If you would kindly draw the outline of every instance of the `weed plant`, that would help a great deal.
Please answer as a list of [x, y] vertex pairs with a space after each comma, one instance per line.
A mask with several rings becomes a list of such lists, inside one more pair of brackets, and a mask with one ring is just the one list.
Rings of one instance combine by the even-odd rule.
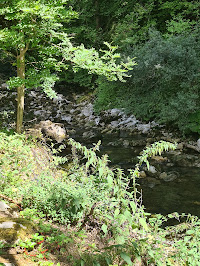
[[[138, 178], [141, 164], [146, 163], [149, 168], [148, 158], [169, 149], [175, 149], [176, 145], [168, 142], [160, 141], [146, 148], [138, 158], [138, 163], [128, 176], [124, 174], [122, 169], [109, 169], [107, 155], [97, 156], [100, 142], [88, 149], [72, 139], [67, 140], [72, 149], [72, 159], [64, 168], [57, 165], [67, 160], [53, 156], [49, 150], [33, 141], [28, 140], [22, 135], [7, 135], [1, 132], [0, 136], [1, 192], [6, 195], [20, 201], [23, 208], [22, 215], [38, 221], [41, 234], [34, 234], [32, 239], [18, 242], [19, 246], [28, 250], [37, 249], [38, 252], [46, 249], [51, 250], [44, 256], [49, 258], [51, 252], [57, 255], [57, 261], [62, 258], [70, 265], [196, 265], [200, 264], [200, 234], [200, 222], [198, 218], [190, 215], [173, 213], [167, 216], [146, 214], [141, 201], [141, 196], [137, 188], [136, 178]], [[87, 243], [88, 230], [96, 230], [104, 246], [98, 245], [94, 242]], [[178, 225], [165, 227], [165, 222], [171, 219], [178, 220]], [[65, 232], [60, 232], [54, 226], [54, 222], [65, 225]], [[37, 258], [43, 260], [44, 254], [40, 252]], [[39, 246], [36, 242], [43, 239]], [[45, 222], [45, 217], [49, 223]], [[50, 261], [48, 265], [53, 265]]]

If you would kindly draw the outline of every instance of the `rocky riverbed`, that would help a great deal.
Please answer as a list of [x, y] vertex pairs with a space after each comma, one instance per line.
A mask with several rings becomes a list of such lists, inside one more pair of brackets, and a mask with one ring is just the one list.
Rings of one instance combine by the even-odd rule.
[[[145, 166], [141, 170], [141, 176], [138, 182], [143, 192], [143, 202], [148, 211], [167, 213], [176, 211], [179, 212], [188, 212], [200, 216], [200, 201], [199, 196], [200, 182], [200, 143], [199, 139], [187, 140], [182, 140], [178, 133], [167, 132], [164, 127], [154, 122], [144, 123], [135, 118], [135, 116], [126, 114], [124, 110], [114, 109], [103, 111], [98, 115], [94, 112], [92, 97], [83, 93], [70, 93], [65, 96], [59, 93], [57, 99], [50, 99], [38, 89], [36, 90], [27, 90], [26, 94], [24, 118], [24, 123], [26, 130], [41, 121], [49, 120], [55, 123], [63, 123], [69, 136], [89, 147], [100, 139], [102, 142], [101, 153], [107, 153], [111, 159], [113, 167], [116, 165], [126, 169], [133, 168], [137, 161], [137, 157], [144, 147], [156, 141], [164, 140], [178, 143], [177, 150], [166, 153], [161, 156], [156, 156], [150, 160], [150, 167], [148, 171]], [[0, 99], [1, 101], [0, 110], [2, 125], [7, 128], [15, 128], [16, 91], [8, 91], [6, 84], [1, 84]]]

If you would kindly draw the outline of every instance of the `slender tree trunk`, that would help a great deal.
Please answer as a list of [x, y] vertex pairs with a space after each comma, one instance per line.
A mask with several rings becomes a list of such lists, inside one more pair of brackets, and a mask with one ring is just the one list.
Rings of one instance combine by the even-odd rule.
[[[24, 106], [24, 94], [25, 84], [23, 84], [17, 88], [17, 118], [16, 131], [17, 133], [21, 133], [22, 129], [23, 118]], [[27, 49], [26, 48], [22, 48], [20, 49], [20, 53], [17, 57], [17, 76], [21, 79], [25, 79], [25, 54]]]

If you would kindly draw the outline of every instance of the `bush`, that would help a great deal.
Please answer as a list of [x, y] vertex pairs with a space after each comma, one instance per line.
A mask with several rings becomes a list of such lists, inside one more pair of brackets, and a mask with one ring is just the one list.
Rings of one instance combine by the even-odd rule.
[[185, 35], [172, 36], [166, 39], [161, 36], [159, 32], [152, 31], [150, 34], [150, 40], [143, 45], [130, 50], [127, 52], [130, 57], [136, 56], [136, 60], [138, 64], [130, 73], [132, 77], [128, 79], [126, 83], [99, 81], [99, 85], [96, 104], [97, 111], [107, 108], [116, 107], [123, 107], [129, 112], [144, 120], [150, 120], [154, 119], [161, 123], [165, 123], [177, 127], [183, 132], [188, 132], [193, 129], [190, 126], [191, 114], [198, 112], [200, 100], [199, 96], [200, 84], [200, 73], [199, 69], [200, 61], [200, 39], [197, 33]]
[[[61, 257], [68, 261], [70, 257], [74, 265], [109, 265], [118, 263], [120, 265], [126, 263], [130, 265], [138, 263], [157, 265], [199, 265], [200, 259], [199, 251], [200, 245], [200, 222], [198, 218], [190, 215], [174, 213], [166, 216], [158, 215], [152, 215], [145, 213], [139, 197], [135, 181], [139, 174], [139, 168], [145, 162], [149, 168], [148, 158], [169, 149], [175, 149], [176, 145], [162, 141], [156, 143], [146, 148], [138, 158], [139, 161], [134, 170], [130, 170], [130, 175], [126, 177], [121, 169], [111, 170], [108, 166], [108, 159], [106, 155], [99, 158], [96, 153], [99, 147], [100, 142], [90, 150], [70, 138], [69, 143], [72, 147], [73, 159], [63, 170], [58, 169], [58, 162], [64, 161], [51, 155], [45, 147], [38, 146], [35, 142], [29, 141], [22, 135], [7, 135], [0, 132], [0, 154], [1, 174], [4, 179], [4, 183], [0, 183], [2, 193], [12, 192], [7, 189], [15, 185], [15, 194], [8, 195], [22, 200], [22, 207], [28, 207], [21, 214], [34, 220], [38, 214], [40, 228], [46, 235], [37, 233], [31, 239], [18, 242], [19, 246], [30, 250], [37, 248], [39, 253], [38, 258], [45, 258], [43, 254], [48, 249], [54, 254], [60, 254], [57, 258]], [[79, 229], [85, 228], [86, 223], [97, 230], [102, 239], [103, 248], [92, 243], [85, 243], [85, 232]], [[50, 225], [42, 222], [45, 215], [49, 218], [64, 224], [74, 224], [77, 225], [61, 233]], [[164, 227], [169, 219], [181, 221], [185, 222], [172, 227]], [[16, 168], [20, 170], [11, 178], [4, 173]], [[79, 253], [79, 263], [74, 255], [74, 248]], [[74, 245], [67, 248], [70, 243]], [[44, 158], [40, 162], [38, 158]], [[130, 181], [133, 183], [131, 188]]]
[[[113, 171], [107, 166], [108, 160], [106, 155], [100, 158], [96, 155], [100, 142], [92, 148], [88, 149], [70, 138], [69, 142], [72, 146], [73, 156], [73, 160], [68, 170], [63, 172], [62, 177], [40, 176], [30, 184], [20, 189], [23, 196], [22, 206], [35, 209], [46, 214], [47, 217], [64, 224], [77, 224], [82, 227], [92, 216], [98, 228], [101, 228], [106, 236], [108, 232], [112, 232], [113, 237], [122, 244], [130, 234], [134, 226], [136, 228], [141, 226], [148, 230], [143, 208], [140, 199], [138, 199], [138, 194], [135, 182], [135, 178], [139, 176], [139, 168], [143, 162], [149, 166], [148, 161], [148, 157], [169, 149], [175, 149], [175, 145], [167, 142], [158, 142], [147, 148], [143, 152], [139, 159], [139, 163], [136, 165], [135, 170], [130, 170], [130, 176], [125, 176], [120, 168]], [[132, 187], [129, 182], [133, 183]]]
[[[94, 217], [94, 221], [98, 227], [102, 228], [105, 235], [111, 230], [113, 235], [119, 242], [123, 242], [126, 237], [130, 234], [131, 227], [134, 223], [137, 228], [138, 223], [143, 226], [147, 224], [142, 219], [144, 212], [140, 200], [136, 198], [137, 190], [136, 188], [130, 192], [126, 190], [130, 187], [130, 177], [126, 177], [121, 169], [113, 171], [107, 166], [108, 160], [106, 155], [100, 158], [96, 155], [100, 142], [92, 148], [88, 149], [70, 138], [69, 142], [72, 146], [73, 154], [73, 160], [66, 171], [61, 171], [62, 175], [55, 178], [51, 174], [47, 175], [46, 173], [39, 176], [29, 184], [20, 188], [20, 193], [23, 199], [22, 202], [23, 208], [27, 207], [32, 208], [44, 213], [47, 217], [63, 224], [77, 224], [80, 226], [88, 221], [88, 215]], [[131, 175], [135, 180], [135, 171]]]
[[66, 160], [65, 159], [53, 156], [53, 155], [49, 148], [38, 143], [34, 140], [28, 139], [24, 134], [20, 135], [13, 133], [6, 133], [0, 132], [0, 190], [8, 196], [19, 197], [18, 187], [21, 187], [22, 183], [25, 187], [32, 184], [37, 180], [39, 176], [51, 176], [55, 178], [59, 173], [56, 168], [56, 165]]

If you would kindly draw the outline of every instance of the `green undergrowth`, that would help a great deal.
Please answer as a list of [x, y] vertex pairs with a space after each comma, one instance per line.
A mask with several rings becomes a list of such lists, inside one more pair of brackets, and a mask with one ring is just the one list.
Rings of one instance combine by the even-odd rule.
[[[108, 165], [108, 155], [98, 156], [100, 141], [89, 149], [70, 138], [67, 145], [71, 146], [71, 155], [67, 158], [61, 158], [53, 155], [52, 150], [23, 135], [9, 135], [0, 133], [0, 157], [1, 171], [0, 188], [2, 194], [19, 202], [22, 208], [21, 216], [36, 222], [39, 228], [35, 235], [26, 240], [22, 240], [16, 244], [18, 248], [25, 249], [39, 265], [72, 265], [198, 265], [200, 261], [199, 249], [200, 245], [200, 222], [198, 218], [190, 215], [174, 213], [166, 216], [158, 215], [153, 215], [146, 213], [141, 200], [141, 195], [138, 190], [136, 181], [139, 177], [140, 167], [144, 162], [149, 167], [148, 158], [167, 150], [176, 148], [176, 144], [162, 141], [157, 142], [146, 148], [138, 158], [138, 163], [135, 168], [129, 171], [129, 175], [125, 175], [122, 169], [111, 169]], [[175, 226], [166, 226], [167, 221], [174, 220], [178, 221]]]

